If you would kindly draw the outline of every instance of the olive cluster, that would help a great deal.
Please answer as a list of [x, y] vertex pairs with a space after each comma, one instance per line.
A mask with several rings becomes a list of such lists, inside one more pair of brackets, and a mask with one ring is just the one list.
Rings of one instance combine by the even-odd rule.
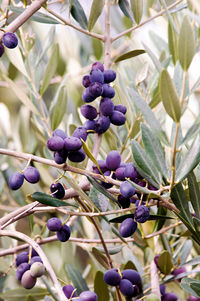
[[3, 55], [4, 51], [4, 46], [8, 48], [12, 49], [16, 47], [17, 47], [18, 43], [18, 41], [17, 37], [14, 33], [10, 32], [6, 32], [5, 34], [4, 32], [2, 39], [2, 43], [0, 43], [0, 58]]
[[62, 242], [66, 242], [69, 238], [71, 234], [71, 231], [69, 226], [65, 224], [63, 225], [60, 219], [55, 217], [51, 218], [47, 221], [47, 228], [51, 231], [56, 233], [58, 240]]
[[38, 182], [39, 182], [40, 178], [40, 174], [38, 170], [35, 167], [29, 166], [22, 172], [16, 172], [12, 174], [9, 178], [9, 182], [8, 182], [10, 189], [15, 190], [19, 189], [23, 184], [24, 183], [24, 179], [28, 182], [34, 184]]
[[142, 291], [142, 285], [141, 278], [138, 272], [134, 270], [130, 269], [126, 269], [121, 272], [120, 273], [118, 269], [114, 268], [113, 268], [109, 270], [104, 274], [104, 279], [105, 283], [111, 286], [119, 286], [119, 288], [123, 295], [124, 295], [129, 298], [135, 297], [135, 296], [139, 295]]
[[116, 79], [116, 74], [114, 70], [104, 70], [104, 65], [100, 62], [95, 62], [92, 66], [90, 74], [83, 77], [82, 84], [86, 88], [82, 94], [82, 98], [84, 102], [89, 103], [93, 102], [96, 98], [101, 97], [99, 108], [99, 112], [97, 112], [96, 108], [90, 105], [86, 104], [81, 107], [81, 114], [88, 120], [84, 123], [84, 127], [91, 131], [91, 130], [99, 134], [102, 134], [106, 132], [110, 126], [110, 122], [111, 123], [118, 126], [123, 125], [126, 121], [125, 115], [127, 110], [124, 105], [114, 105], [112, 99], [115, 95], [115, 89], [109, 84]]
[[16, 279], [20, 281], [22, 286], [26, 289], [32, 289], [35, 285], [38, 277], [41, 277], [45, 272], [45, 268], [41, 259], [37, 252], [34, 249], [30, 250], [30, 247], [27, 252], [23, 252], [18, 255], [16, 259], [16, 268], [17, 266], [16, 273]]
[[97, 301], [98, 299], [97, 294], [93, 292], [88, 290], [89, 291], [83, 291], [78, 297], [78, 295], [74, 286], [69, 284], [70, 285], [66, 285], [62, 288], [65, 295], [68, 299], [76, 301]]

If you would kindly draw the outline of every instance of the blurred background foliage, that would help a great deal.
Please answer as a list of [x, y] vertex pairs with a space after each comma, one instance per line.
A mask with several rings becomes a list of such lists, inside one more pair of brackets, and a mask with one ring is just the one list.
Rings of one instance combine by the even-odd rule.
[[[6, 53], [0, 60], [0, 147], [25, 152], [52, 159], [52, 154], [45, 148], [49, 133], [46, 124], [50, 122], [52, 131], [58, 127], [66, 131], [69, 136], [76, 127], [82, 124], [84, 120], [80, 113], [80, 107], [83, 103], [81, 96], [83, 89], [81, 82], [82, 76], [88, 73], [92, 63], [97, 60], [104, 61], [104, 46], [102, 42], [86, 35], [66, 25], [47, 10], [53, 11], [63, 18], [86, 30], [91, 25], [90, 11], [93, 0], [59, 1], [52, 0], [36, 14], [17, 31], [20, 46], [12, 50], [6, 49]], [[132, 161], [131, 139], [135, 139], [143, 146], [140, 123], [145, 123], [160, 140], [168, 161], [172, 159], [172, 148], [175, 132], [175, 121], [167, 115], [161, 99], [158, 87], [160, 73], [163, 68], [167, 68], [180, 97], [181, 92], [183, 73], [178, 57], [178, 42], [183, 16], [188, 15], [195, 39], [195, 54], [188, 71], [185, 90], [186, 102], [179, 132], [178, 145], [181, 149], [177, 156], [177, 166], [184, 165], [182, 159], [198, 136], [200, 128], [200, 74], [199, 34], [200, 24], [200, 0], [182, 1], [167, 14], [161, 16], [116, 40], [111, 47], [112, 67], [118, 74], [114, 85], [116, 92], [114, 104], [122, 103], [128, 107], [126, 125], [118, 128], [112, 125], [103, 137], [98, 159], [104, 159], [109, 151], [116, 149], [122, 152], [122, 161]], [[182, 224], [159, 236], [149, 239], [144, 239], [137, 233], [133, 236], [136, 242], [108, 245], [113, 259], [117, 266], [124, 266], [128, 261], [129, 266], [135, 266], [143, 278], [145, 290], [150, 286], [149, 265], [156, 254], [166, 249], [175, 266], [183, 265], [190, 260], [197, 259], [187, 266], [188, 274], [199, 280], [199, 245], [187, 235], [186, 227]], [[91, 288], [98, 287], [94, 280], [97, 275], [102, 280], [102, 274], [97, 274], [97, 271], [105, 272], [105, 268], [101, 263], [102, 248], [95, 246], [99, 252], [92, 249], [92, 245], [69, 242], [64, 244], [53, 242], [42, 246], [59, 278], [65, 283], [73, 282], [73, 272], [77, 275], [83, 287], [87, 284]], [[26, 182], [18, 192], [9, 191], [7, 184], [10, 173], [25, 168], [25, 162], [16, 158], [0, 155], [0, 194], [1, 198], [0, 211], [1, 216], [28, 202], [26, 195], [38, 191], [49, 193], [49, 185], [61, 174], [53, 168], [34, 162], [41, 175], [40, 184], [31, 185]], [[111, 35], [115, 36], [121, 32], [149, 18], [175, 1], [144, 0], [143, 14], [134, 16], [129, 0], [112, 1], [111, 12]], [[15, 278], [14, 256], [0, 257], [0, 273], [10, 272], [0, 279], [0, 287], [3, 300], [50, 300], [48, 286], [42, 282], [27, 295], [19, 286]], [[41, 233], [47, 219], [55, 214], [44, 214], [40, 213], [11, 225], [9, 229], [16, 229], [32, 237]], [[81, 217], [72, 225], [72, 237], [98, 238], [96, 233], [88, 218]], [[13, 21], [24, 9], [29, 4], [24, 1], [15, 0], [10, 2], [7, 24]], [[167, 283], [167, 291], [176, 291], [180, 300], [186, 300], [188, 295], [176, 280]], [[147, 221], [140, 229], [145, 236], [159, 229], [155, 221]], [[117, 237], [111, 230], [111, 224], [100, 218], [101, 225], [105, 239]], [[123, 54], [136, 49], [144, 49], [146, 53], [117, 62], [114, 61]], [[102, 13], [92, 29], [94, 33], [104, 34], [104, 13]], [[2, 250], [22, 243], [10, 238], [1, 237], [0, 241]], [[4, 26], [5, 22], [4, 16], [6, 1], [1, 1], [0, 27]], [[103, 204], [107, 210], [118, 209], [104, 195]], [[200, 180], [200, 169], [197, 165], [195, 172], [198, 184]], [[91, 134], [87, 142], [90, 151], [93, 144], [93, 138]], [[72, 174], [73, 179], [79, 183], [81, 176]], [[160, 281], [167, 281], [169, 276], [161, 274]], [[165, 227], [177, 221], [165, 220]], [[150, 117], [145, 103], [152, 109]], [[86, 168], [86, 162], [79, 164], [80, 168]], [[113, 293], [110, 289], [109, 299], [113, 300]], [[47, 237], [49, 233], [45, 230], [42, 237]], [[157, 208], [152, 207], [152, 212], [157, 214]], [[105, 294], [99, 300], [108, 300]], [[170, 216], [176, 218], [172, 212], [166, 212]], [[108, 295], [108, 287], [103, 289]], [[98, 280], [99, 285], [103, 286], [103, 282]], [[186, 193], [189, 194], [186, 184]], [[64, 219], [63, 215], [56, 213]], [[117, 228], [117, 224], [113, 224]]]

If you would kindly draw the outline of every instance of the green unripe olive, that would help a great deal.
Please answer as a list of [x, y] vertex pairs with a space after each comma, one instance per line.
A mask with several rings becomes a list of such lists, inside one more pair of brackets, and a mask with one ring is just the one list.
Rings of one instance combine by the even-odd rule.
[[160, 300], [158, 296], [154, 294], [150, 294], [150, 296], [149, 294], [145, 300], [148, 301], [159, 301]]
[[24, 288], [27, 289], [31, 289], [35, 286], [36, 282], [36, 278], [32, 277], [31, 272], [30, 274], [30, 270], [27, 270], [23, 275], [21, 279], [21, 283]]
[[40, 277], [43, 275], [44, 275], [45, 271], [45, 269], [44, 265], [40, 262], [36, 262], [32, 264], [30, 270], [31, 276], [35, 278]]

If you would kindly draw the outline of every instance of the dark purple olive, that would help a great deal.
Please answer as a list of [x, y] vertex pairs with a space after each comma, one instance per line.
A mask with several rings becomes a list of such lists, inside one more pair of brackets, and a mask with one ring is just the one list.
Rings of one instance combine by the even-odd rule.
[[90, 82], [93, 83], [98, 82], [96, 83], [104, 84], [104, 77], [103, 72], [99, 69], [93, 69], [90, 74]]
[[25, 272], [30, 269], [30, 264], [26, 263], [28, 262], [24, 262], [22, 263], [17, 267], [16, 272], [16, 276], [17, 280], [21, 280], [22, 277]]
[[50, 187], [50, 189], [52, 196], [56, 198], [61, 199], [65, 196], [65, 190], [62, 184], [58, 182], [56, 183], [52, 183]]
[[166, 293], [163, 297], [163, 299], [161, 300], [166, 301], [177, 301], [178, 299], [178, 297], [173, 293]]
[[70, 227], [65, 224], [66, 225], [63, 225], [61, 229], [58, 231], [56, 233], [58, 240], [62, 242], [66, 242], [69, 238], [71, 233]]
[[141, 282], [141, 278], [138, 272], [132, 269], [125, 269], [122, 273], [122, 279], [127, 279], [134, 285], [139, 285]]
[[136, 222], [142, 223], [146, 222], [149, 218], [150, 214], [150, 208], [149, 208], [144, 205], [141, 205], [137, 207], [134, 214], [134, 218]]
[[89, 75], [85, 75], [82, 80], [82, 84], [85, 88], [89, 87], [89, 86], [91, 83], [89, 77]]
[[31, 258], [30, 265], [31, 265], [36, 262], [38, 262], [43, 263], [42, 258], [41, 260], [40, 256], [34, 256]]
[[120, 274], [119, 274], [117, 269], [115, 268], [113, 268], [107, 271], [106, 272], [104, 275], [104, 280], [106, 283], [107, 284], [112, 286], [116, 286], [120, 284], [121, 278]]
[[62, 224], [61, 220], [59, 218], [53, 217], [54, 218], [50, 218], [47, 222], [47, 227], [50, 231], [55, 232], [61, 230], [63, 225]]
[[90, 130], [94, 131], [95, 129], [95, 120], [86, 120], [86, 121], [83, 125], [83, 126], [87, 131]]
[[118, 111], [124, 114], [126, 114], [127, 110], [126, 106], [125, 106], [121, 104], [117, 104], [119, 105], [115, 105], [114, 108], [115, 111]]
[[23, 184], [24, 180], [24, 175], [19, 172], [16, 172], [12, 174], [9, 178], [8, 184], [10, 188], [10, 189], [15, 190], [19, 189]]
[[95, 132], [98, 134], [102, 134], [106, 132], [110, 126], [110, 119], [108, 117], [104, 116], [101, 116], [96, 120], [95, 125]]
[[64, 141], [61, 137], [57, 136], [52, 136], [54, 137], [49, 138], [47, 142], [47, 148], [52, 151], [59, 151], [63, 149], [64, 145]]
[[123, 237], [129, 237], [136, 231], [137, 227], [137, 223], [131, 218], [126, 218], [120, 225], [119, 230], [119, 234]]
[[69, 160], [76, 163], [79, 163], [85, 160], [86, 156], [83, 150], [84, 149], [79, 149], [81, 150], [69, 152], [68, 157]]
[[109, 170], [115, 170], [120, 166], [121, 160], [121, 156], [119, 152], [114, 150], [109, 152], [106, 158], [106, 165]]
[[38, 170], [35, 167], [29, 166], [24, 170], [23, 175], [24, 173], [24, 177], [28, 182], [33, 184], [39, 182], [40, 178], [40, 174]]
[[93, 70], [98, 69], [102, 71], [103, 73], [104, 71], [104, 67], [102, 63], [100, 62], [97, 62], [93, 63], [91, 70], [92, 69]]
[[[106, 161], [104, 160], [97, 160], [97, 161], [102, 172], [103, 173], [104, 173], [108, 170], [106, 165]], [[100, 174], [100, 172], [95, 164], [94, 163], [92, 167], [94, 172], [98, 174]]]
[[123, 209], [131, 207], [130, 206], [130, 198], [125, 198], [121, 195], [118, 195], [118, 202]]
[[162, 297], [163, 295], [164, 297], [166, 288], [165, 284], [161, 284], [160, 287], [160, 291]]
[[[182, 267], [178, 268], [174, 270], [173, 270], [172, 274], [176, 277], [181, 274], [188, 272], [187, 271], [185, 267]], [[184, 276], [177, 279], [179, 282], [180, 282], [183, 277], [184, 279]]]
[[83, 291], [80, 295], [80, 301], [97, 301], [98, 297], [97, 297], [96, 293], [95, 293], [91, 291]]
[[89, 91], [90, 95], [91, 95], [95, 98], [96, 98], [102, 95], [103, 91], [103, 87], [101, 83], [97, 82], [92, 82], [94, 83], [91, 83], [89, 87]]
[[95, 97], [90, 94], [89, 87], [87, 87], [83, 93], [82, 96], [82, 100], [87, 103], [89, 103], [95, 100]]
[[132, 197], [135, 193], [135, 189], [129, 182], [125, 181], [122, 184], [121, 182], [120, 188], [120, 192], [125, 198], [129, 198]]
[[113, 98], [115, 95], [115, 91], [113, 87], [112, 87], [108, 84], [103, 84], [103, 90], [102, 97], [107, 98]]
[[123, 295], [127, 296], [129, 298], [133, 297], [134, 292], [134, 288], [132, 284], [129, 280], [125, 279], [122, 279], [120, 283], [120, 284], [119, 288]]
[[139, 175], [133, 164], [134, 163], [128, 163], [126, 167], [125, 166], [125, 170], [124, 172], [125, 178], [130, 178], [132, 182], [133, 181], [137, 178], [140, 176]]
[[62, 286], [64, 287], [62, 289], [65, 295], [68, 299], [76, 297], [78, 297], [77, 292], [75, 290], [74, 286], [69, 284], [69, 285]]
[[17, 256], [16, 261], [16, 266], [18, 266], [22, 263], [26, 263], [24, 262], [28, 263], [29, 259], [28, 254], [27, 252], [22, 252]]
[[[114, 186], [113, 185], [113, 184], [102, 181], [101, 180], [101, 184], [104, 188], [108, 189]], [[104, 172], [104, 176], [110, 176], [111, 172], [108, 170]]]
[[3, 44], [8, 48], [14, 49], [12, 48], [14, 48], [18, 45], [18, 41], [17, 37], [14, 33], [10, 32], [6, 32], [8, 33], [4, 33], [2, 39]]
[[100, 101], [100, 105], [99, 107], [101, 115], [108, 116], [112, 115], [114, 109], [114, 105], [113, 101], [109, 98], [104, 98]]
[[80, 139], [76, 137], [72, 137], [74, 136], [65, 138], [64, 143], [65, 150], [70, 151], [75, 151], [79, 150], [82, 146], [82, 143]]
[[58, 151], [54, 152], [54, 161], [58, 164], [62, 164], [66, 162], [68, 152], [64, 149], [60, 150], [62, 151]]
[[125, 179], [124, 170], [125, 172], [125, 167], [118, 167], [115, 172], [116, 178], [119, 180], [124, 181]]
[[96, 108], [90, 105], [84, 104], [86, 105], [83, 105], [80, 109], [83, 116], [87, 119], [92, 120], [96, 118], [97, 116], [97, 112]]
[[73, 133], [72, 136], [75, 137], [80, 138], [78, 139], [83, 139], [85, 142], [87, 138], [87, 130], [82, 126], [79, 127], [77, 127]]
[[125, 124], [126, 120], [126, 118], [124, 114], [118, 111], [115, 111], [115, 109], [110, 117], [110, 119], [111, 123], [117, 126], [121, 126], [121, 125]]
[[53, 131], [52, 136], [54, 136], [52, 137], [57, 136], [61, 138], [64, 139], [68, 136], [66, 134], [63, 130], [59, 129], [57, 129]]
[[104, 83], [108, 83], [113, 82], [116, 78], [116, 72], [114, 70], [108, 69], [109, 70], [105, 70], [104, 73]]

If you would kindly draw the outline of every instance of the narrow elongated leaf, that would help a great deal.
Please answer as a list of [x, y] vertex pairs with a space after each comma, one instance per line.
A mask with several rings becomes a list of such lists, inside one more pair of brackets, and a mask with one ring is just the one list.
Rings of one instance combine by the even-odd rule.
[[113, 195], [109, 192], [101, 185], [94, 179], [88, 176], [87, 177], [88, 180], [97, 190], [108, 198], [112, 200], [114, 203], [118, 203], [117, 199], [113, 197]]
[[81, 292], [85, 291], [89, 290], [89, 289], [85, 280], [82, 276], [78, 269], [74, 266], [70, 264], [66, 264], [65, 267], [65, 269], [69, 277], [69, 278], [72, 282], [74, 286], [77, 290], [78, 296]]
[[53, 108], [52, 112], [51, 117], [52, 130], [54, 130], [58, 127], [62, 120], [66, 111], [67, 103], [67, 93], [65, 85], [64, 87], [63, 85], [60, 89], [59, 93], [58, 93], [54, 108]]
[[90, 12], [88, 23], [88, 27], [89, 31], [91, 31], [100, 15], [101, 15], [104, 5], [104, 0], [93, 0]]
[[58, 44], [57, 44], [53, 46], [52, 53], [47, 65], [45, 74], [44, 76], [42, 85], [40, 90], [40, 94], [43, 95], [47, 88], [49, 84], [51, 79], [55, 72], [57, 67], [59, 54], [59, 48]]
[[197, 165], [200, 161], [200, 136], [198, 136], [189, 150], [182, 159], [176, 173], [176, 181], [182, 181]]
[[153, 91], [151, 100], [149, 104], [150, 108], [152, 109], [156, 107], [161, 101], [160, 93], [159, 90], [159, 86], [157, 86]]
[[98, 270], [95, 276], [94, 283], [94, 291], [97, 295], [98, 297], [98, 301], [102, 301], [109, 300], [109, 291], [108, 287], [105, 282], [103, 278], [104, 276], [103, 272], [99, 271]]
[[[41, 23], [54, 24], [60, 24], [60, 21], [59, 21], [52, 17], [39, 12], [36, 12], [28, 19], [34, 21]], [[10, 9], [10, 10], [14, 12], [18, 15], [19, 15], [25, 11], [26, 9], [20, 7], [12, 6], [11, 4]]]
[[133, 0], [129, 1], [131, 2], [131, 9], [133, 13], [134, 18], [137, 24], [139, 24], [141, 20], [143, 13], [143, 0]]
[[97, 60], [100, 60], [102, 56], [103, 52], [103, 45], [101, 40], [94, 38], [92, 38], [92, 44], [93, 52]]
[[182, 266], [186, 266], [189, 265], [187, 266], [191, 265], [191, 266], [200, 264], [200, 256], [198, 256], [188, 261], [181, 265]]
[[131, 183], [132, 187], [133, 185], [135, 189], [136, 188], [139, 192], [141, 192], [145, 194], [151, 194], [152, 196], [152, 192], [155, 196], [155, 197], [159, 197], [159, 194], [156, 193], [156, 191], [151, 190], [145, 187], [143, 187], [139, 185], [134, 182], [131, 181], [127, 179], [128, 182]]
[[181, 183], [178, 183], [178, 184], [174, 186], [171, 192], [171, 198], [176, 206], [180, 211], [180, 213], [179, 215], [183, 217], [185, 219], [192, 229], [194, 229], [191, 213], [190, 214], [188, 203], [185, 192], [183, 188]]
[[159, 81], [159, 87], [161, 99], [165, 108], [166, 111], [169, 115], [175, 122], [179, 122], [179, 121], [181, 117], [181, 108], [178, 96], [174, 85], [168, 72], [164, 69], [161, 73]]
[[128, 0], [119, 0], [118, 3], [119, 7], [125, 16], [132, 20], [133, 20], [133, 18], [131, 14], [130, 15], [131, 9], [131, 8], [129, 4]]
[[132, 147], [133, 163], [136, 169], [139, 173], [142, 176], [149, 182], [154, 186], [158, 188], [161, 183], [161, 177], [160, 175], [154, 166], [149, 156], [139, 144], [137, 141], [133, 140], [132, 141]]
[[28, 78], [29, 77], [23, 60], [21, 52], [19, 47], [14, 48], [16, 49], [11, 49], [7, 48], [6, 51], [6, 55], [8, 56], [9, 60], [18, 70], [20, 72]]
[[169, 176], [169, 171], [168, 173], [169, 168], [167, 168], [166, 164], [165, 155], [164, 151], [160, 142], [158, 138], [153, 133], [150, 128], [148, 128], [144, 123], [141, 124], [142, 138], [142, 139], [145, 151], [147, 152], [150, 157], [153, 163], [157, 169], [159, 173], [161, 173], [166, 180]]
[[89, 158], [97, 167], [101, 174], [104, 176], [104, 175], [101, 170], [98, 162], [91, 152], [87, 146], [87, 145], [83, 139], [81, 137], [82, 145], [83, 149], [86, 154]]
[[[155, 224], [154, 225], [153, 232], [159, 231], [163, 226], [165, 222], [165, 220], [163, 219], [159, 219], [161, 220], [156, 220]], [[167, 209], [164, 207], [158, 207], [157, 214], [159, 215], [166, 216], [167, 212]]]
[[183, 70], [187, 71], [187, 70], [189, 67], [195, 53], [195, 46], [194, 31], [190, 22], [187, 16], [184, 16], [180, 31], [178, 45], [178, 54], [180, 63], [183, 69]]
[[37, 115], [40, 115], [39, 111], [37, 109], [32, 102], [28, 97], [23, 91], [23, 89], [19, 88], [19, 87], [14, 81], [10, 80], [7, 76], [2, 74], [3, 77], [7, 82], [12, 90], [21, 102], [31, 110], [29, 111], [31, 111]]
[[170, 253], [167, 251], [163, 251], [160, 255], [158, 259], [158, 265], [159, 269], [163, 274], [168, 275], [171, 271], [173, 267], [173, 264]]
[[79, 23], [82, 28], [87, 29], [88, 27], [88, 25], [87, 18], [83, 9], [83, 8], [78, 0], [73, 0], [71, 8], [71, 14], [75, 20]]
[[131, 89], [130, 90], [130, 95], [132, 96], [132, 100], [133, 100], [135, 104], [142, 114], [145, 120], [149, 125], [150, 126], [152, 131], [158, 136], [161, 141], [162, 141], [167, 145], [169, 145], [168, 139], [166, 135], [163, 131], [159, 121], [156, 118], [153, 112], [149, 106], [146, 102], [135, 90]]
[[99, 250], [94, 247], [92, 249], [92, 253], [93, 255], [96, 259], [104, 268], [109, 269], [109, 266], [108, 261], [106, 256], [102, 254]]
[[199, 219], [200, 217], [200, 190], [194, 173], [192, 172], [190, 172], [187, 177], [188, 181], [189, 190], [190, 200], [192, 204], [194, 211]]
[[115, 59], [115, 63], [125, 60], [138, 56], [145, 53], [145, 50], [141, 49], [137, 49], [130, 51], [121, 55]]
[[198, 297], [196, 298], [200, 297], [193, 288], [192, 285], [196, 284], [199, 285], [200, 283], [200, 281], [190, 278], [183, 278], [181, 281], [181, 287], [188, 292], [193, 296]]
[[200, 281], [193, 283], [191, 283], [190, 287], [191, 285], [191, 287], [195, 292], [198, 296], [199, 298], [200, 296]]
[[108, 208], [109, 203], [109, 199], [103, 194], [98, 191], [93, 185], [90, 190], [89, 196], [90, 198], [94, 203], [100, 211], [104, 211], [105, 212]]
[[178, 58], [178, 42], [177, 35], [173, 27], [169, 21], [168, 26], [168, 43], [169, 51], [172, 56], [172, 60], [174, 64], [175, 65]]
[[197, 119], [197, 121], [195, 121], [195, 123], [189, 128], [184, 137], [181, 144], [185, 144], [195, 137], [200, 133], [200, 123]]
[[147, 54], [148, 54], [155, 66], [159, 73], [160, 71], [161, 73], [162, 67], [162, 66], [160, 62], [152, 50], [144, 43], [143, 44], [145, 49]]
[[73, 205], [64, 201], [61, 200], [53, 197], [47, 194], [40, 192], [36, 192], [29, 196], [32, 198], [32, 199], [37, 201], [42, 204], [50, 206], [57, 207], [67, 206], [78, 207], [75, 205]]
[[[110, 247], [106, 248], [108, 249], [108, 253], [111, 255], [114, 255], [118, 253], [122, 250], [123, 246], [119, 245], [120, 246]], [[105, 249], [104, 251], [103, 247], [98, 247], [97, 249], [101, 252], [105, 254]]]

